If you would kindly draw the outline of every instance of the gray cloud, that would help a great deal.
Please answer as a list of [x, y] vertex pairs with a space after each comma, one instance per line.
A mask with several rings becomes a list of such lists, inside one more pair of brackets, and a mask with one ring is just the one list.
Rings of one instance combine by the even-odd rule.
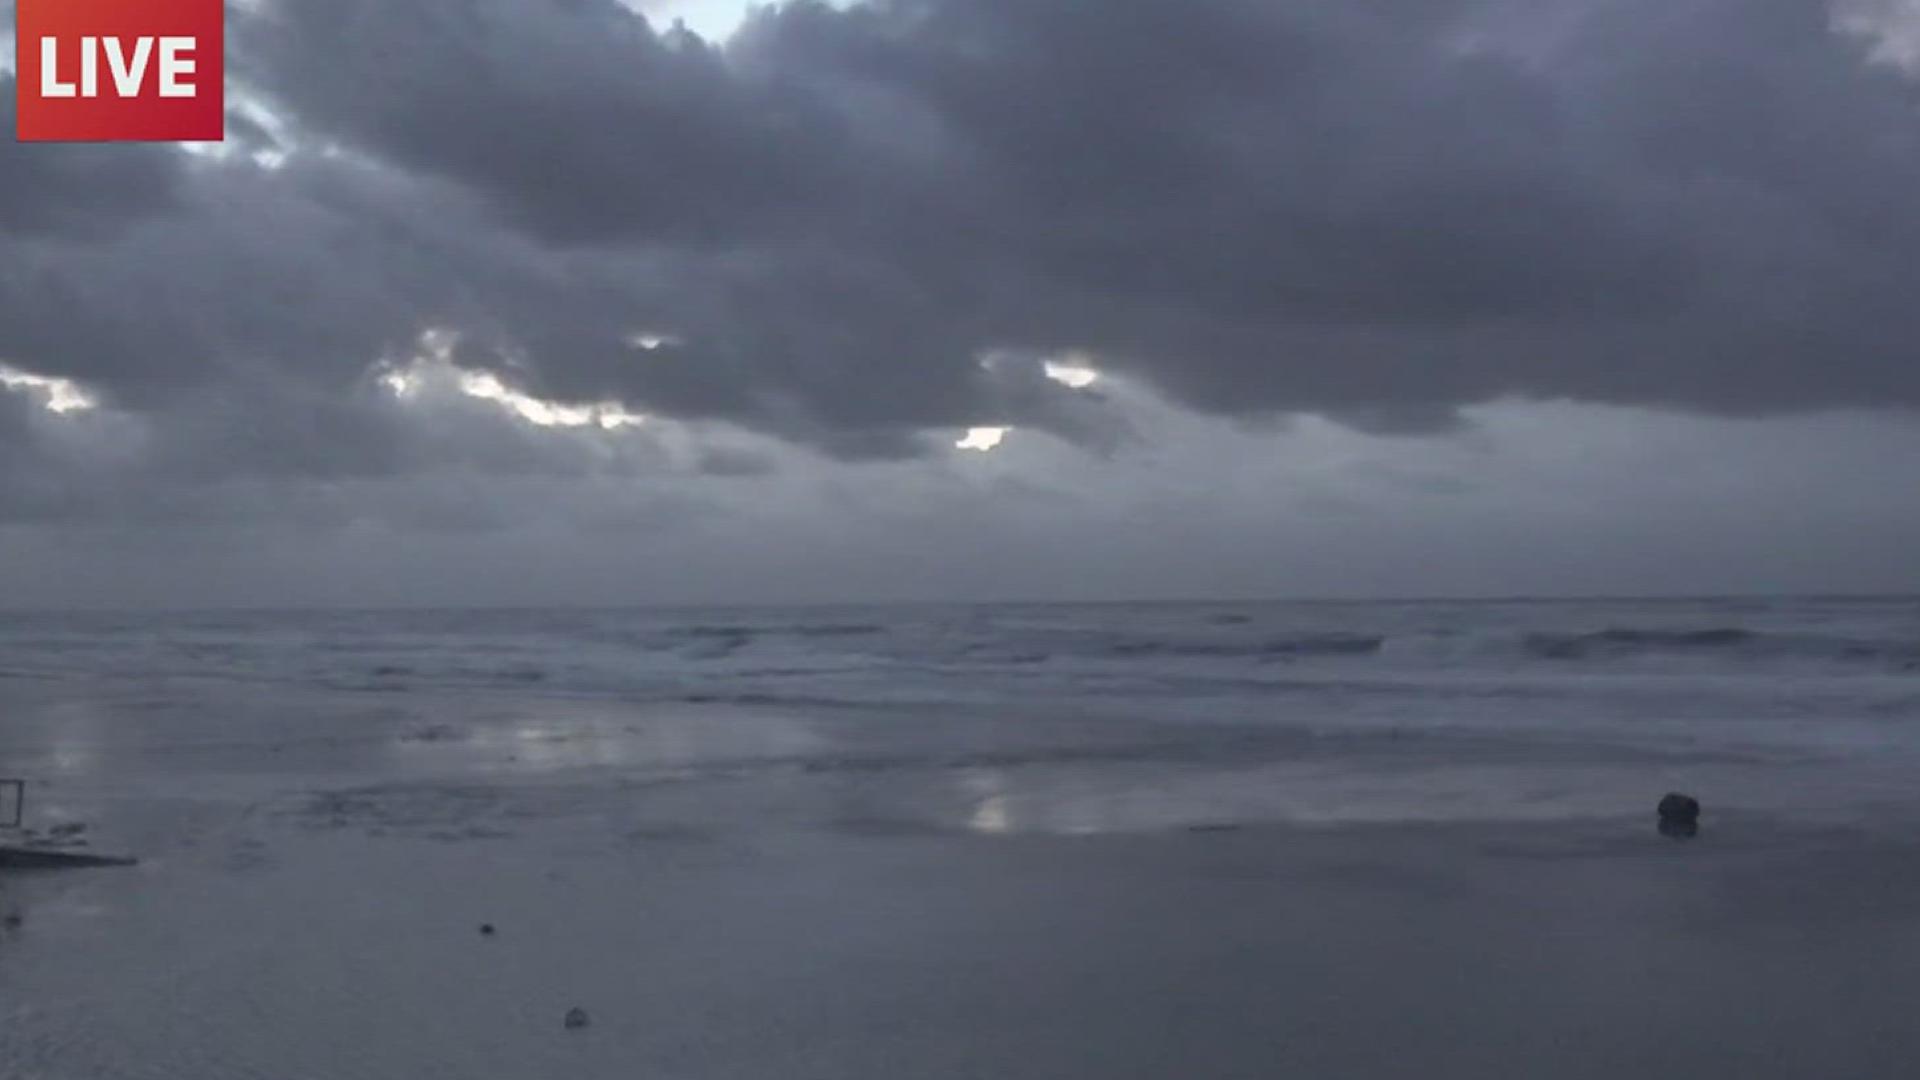
[[1086, 347], [1210, 410], [1319, 409], [1366, 417], [1429, 416], [1507, 392], [1743, 411], [1915, 401], [1910, 345], [1920, 331], [1902, 284], [1920, 259], [1920, 149], [1914, 84], [1865, 62], [1861, 41], [1831, 32], [1828, 8], [1810, 0], [1754, 8], [1731, 0], [1568, 0], [1546, 7], [1486, 1], [1415, 5], [1136, 0], [906, 0], [843, 11], [803, 2], [764, 11], [724, 50], [689, 37], [661, 37], [612, 0], [533, 4], [284, 0], [240, 35], [259, 82], [310, 130], [468, 188], [553, 247], [648, 250], [672, 268], [660, 301], [689, 330], [688, 365], [637, 367], [606, 358], [614, 333], [591, 317], [527, 334], [537, 378], [560, 395], [618, 394], [707, 414], [841, 430], [963, 422], [993, 402], [972, 366], [983, 349]]
[[139, 514], [137, 531], [79, 514], [50, 529], [0, 527], [0, 574], [9, 604], [485, 603], [770, 602], [873, 599], [1299, 595], [1388, 595], [1912, 589], [1920, 504], [1888, 496], [1886, 478], [1862, 467], [1920, 456], [1920, 427], [1837, 415], [1723, 422], [1600, 407], [1507, 405], [1472, 410], [1472, 439], [1378, 438], [1307, 420], [1283, 432], [1245, 430], [1140, 401], [1143, 439], [1107, 463], [1045, 438], [1016, 439], [995, 455], [858, 467], [790, 456], [777, 474], [715, 480], [691, 474], [611, 474], [565, 482], [457, 470], [312, 484], [228, 480], [179, 493], [125, 492], [121, 522]]
[[[1340, 531], [1342, 515], [1393, 529], [1371, 492], [1470, 534], [1468, 506], [1484, 514], [1573, 512], [1490, 466], [1422, 464], [1488, 400], [1569, 401], [1629, 407], [1620, 430], [1645, 431], [1643, 408], [1729, 416], [1920, 406], [1920, 84], [1815, 0], [895, 0], [841, 8], [804, 0], [761, 9], [726, 43], [662, 31], [614, 0], [262, 0], [229, 11], [237, 111], [224, 157], [165, 147], [0, 144], [0, 365], [79, 380], [100, 410], [54, 418], [21, 393], [0, 392], [0, 541], [64, 559], [21, 530], [201, 523], [229, 538], [296, 540], [259, 521], [388, 536], [516, 536], [530, 546], [524, 514], [604, 535], [658, 529], [660, 557], [695, 557], [713, 520], [753, 528], [755, 500], [798, 483], [816, 518], [782, 502], [768, 534], [864, 566], [887, 566], [889, 543], [967, 557], [950, 536], [970, 517], [1038, 546], [1098, 546], [1115, 568], [1168, 557], [1169, 528], [1121, 541], [1137, 525], [1211, 515], [1224, 521], [1212, 562], [1242, 579], [1296, 526], [1232, 508], [1274, 500], [1267, 483], [1307, 485], [1286, 509], [1326, 519], [1308, 548], [1335, 554], [1365, 546]], [[1291, 415], [1321, 414], [1355, 428], [1413, 437], [1337, 484], [1248, 469], [1262, 481], [1244, 491], [1190, 448], [1276, 455], [1301, 444], [1238, 436]], [[499, 403], [448, 391], [401, 400], [378, 377], [408, 368], [424, 332], [448, 330], [450, 367], [555, 403], [608, 404], [654, 418], [618, 431], [532, 426]], [[997, 478], [989, 492], [960, 486], [946, 470], [954, 428], [1012, 424], [1058, 452], [1016, 459], [1045, 475]], [[1116, 377], [1091, 389], [1071, 389], [1045, 376], [1046, 360], [1065, 351]], [[1902, 438], [1842, 439], [1858, 456], [1812, 457], [1856, 478]], [[1794, 492], [1720, 488], [1730, 521]], [[1749, 434], [1696, 420], [1729, 454], [1752, 452]], [[734, 548], [736, 558], [788, 565], [772, 548]], [[1865, 501], [1833, 497], [1856, 521], [1878, 520]], [[1673, 453], [1710, 453], [1710, 440], [1674, 440]]]
[[[735, 421], [855, 457], [918, 452], [922, 430], [1003, 421], [1111, 439], [1080, 397], [1046, 384], [1011, 388], [978, 365], [987, 351], [1081, 349], [1212, 412], [1324, 411], [1374, 426], [1435, 426], [1462, 405], [1512, 393], [1743, 412], [1916, 402], [1920, 316], [1904, 295], [1920, 257], [1920, 147], [1915, 84], [1879, 65], [1812, 0], [1752, 7], [1729, 0], [1565, 0], [1546, 6], [1479, 0], [1417, 5], [1136, 0], [906, 0], [841, 10], [806, 1], [763, 10], [725, 47], [652, 27], [614, 0], [274, 0], [232, 13], [234, 68], [297, 148], [285, 170], [180, 160], [133, 148], [0, 147], [0, 218], [31, 229], [0, 274], [0, 354], [91, 382], [134, 408], [235, 377], [335, 394], [430, 324], [465, 330], [464, 362], [509, 370], [526, 389], [561, 400], [617, 399], [674, 416]], [[627, 337], [654, 327], [683, 340], [638, 359]], [[124, 223], [111, 235], [96, 234], [108, 203]]]

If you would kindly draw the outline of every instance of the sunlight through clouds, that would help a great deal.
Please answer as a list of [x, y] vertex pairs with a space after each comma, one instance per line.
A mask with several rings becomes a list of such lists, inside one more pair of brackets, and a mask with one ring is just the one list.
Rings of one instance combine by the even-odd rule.
[[543, 400], [512, 389], [493, 372], [463, 372], [459, 378], [459, 389], [469, 396], [495, 402], [532, 424], [544, 427], [575, 427], [598, 426], [606, 431], [643, 424], [646, 419], [610, 402], [581, 405], [570, 405]]
[[566, 403], [539, 398], [514, 388], [493, 371], [460, 368], [451, 358], [460, 336], [451, 330], [431, 329], [420, 334], [417, 353], [403, 365], [388, 361], [375, 367], [375, 380], [398, 400], [414, 401], [436, 388], [445, 388], [467, 397], [492, 402], [526, 423], [545, 428], [598, 428], [607, 432], [645, 425], [648, 417], [631, 411], [617, 402]]
[[37, 398], [46, 410], [59, 414], [90, 411], [97, 407], [97, 400], [75, 381], [64, 378], [41, 376], [4, 364], [0, 364], [0, 389]]
[[658, 31], [667, 31], [678, 23], [709, 41], [723, 42], [736, 31], [749, 13], [751, 5], [743, 0], [619, 0], [623, 5], [645, 16]]
[[637, 332], [628, 336], [626, 342], [630, 347], [643, 352], [653, 352], [665, 348], [675, 347], [685, 344], [683, 340], [675, 335], [652, 332]]
[[1085, 389], [1100, 381], [1100, 372], [1076, 360], [1071, 359], [1062, 361], [1045, 361], [1043, 369], [1046, 377], [1071, 389]]
[[968, 430], [965, 436], [954, 444], [956, 449], [974, 451], [983, 453], [990, 452], [1000, 447], [1011, 430], [1005, 427], [975, 427]]

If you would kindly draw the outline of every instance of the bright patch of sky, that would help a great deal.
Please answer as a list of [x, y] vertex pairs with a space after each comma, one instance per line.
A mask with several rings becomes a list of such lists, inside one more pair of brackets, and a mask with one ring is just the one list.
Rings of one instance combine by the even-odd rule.
[[956, 449], [969, 450], [984, 453], [992, 451], [1000, 447], [1011, 429], [1004, 427], [973, 427], [955, 445]]
[[684, 343], [679, 337], [669, 334], [642, 331], [634, 333], [627, 338], [627, 343], [637, 350], [651, 352], [664, 348], [678, 346]]
[[1841, 32], [1853, 34], [1867, 40], [1871, 57], [1878, 62], [1892, 65], [1911, 73], [1920, 74], [1920, 0], [1842, 0], [1834, 6], [1834, 24]]
[[721, 41], [731, 35], [749, 13], [751, 5], [740, 0], [620, 0], [626, 5], [646, 15], [657, 31], [669, 29], [676, 21], [683, 22], [686, 27], [709, 41]]
[[1073, 389], [1086, 389], [1100, 380], [1099, 372], [1090, 366], [1074, 360], [1064, 361], [1045, 361], [1043, 368], [1045, 375], [1051, 380]]
[[[625, 5], [646, 15], [657, 31], [668, 30], [678, 21], [710, 42], [723, 41], [734, 32], [754, 9], [765, 5], [749, 0], [618, 0]], [[836, 7], [851, 7], [856, 0], [829, 0]]]
[[401, 401], [412, 400], [437, 391], [450, 391], [493, 403], [527, 423], [544, 428], [598, 428], [609, 432], [643, 425], [648, 418], [627, 409], [618, 402], [569, 403], [542, 399], [515, 388], [493, 371], [460, 368], [450, 360], [459, 337], [444, 330], [429, 330], [420, 336], [418, 352], [404, 363], [387, 362], [377, 367], [377, 381]]
[[0, 364], [0, 390], [28, 395], [39, 400], [43, 407], [49, 411], [62, 414], [87, 411], [98, 407], [95, 399], [78, 384], [65, 378], [41, 376], [4, 364]]

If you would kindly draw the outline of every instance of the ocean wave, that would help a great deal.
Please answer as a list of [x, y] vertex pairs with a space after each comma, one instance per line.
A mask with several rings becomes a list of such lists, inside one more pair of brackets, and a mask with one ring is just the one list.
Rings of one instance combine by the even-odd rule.
[[1865, 639], [1805, 633], [1766, 632], [1740, 627], [1717, 627], [1697, 629], [1627, 628], [1571, 633], [1532, 633], [1523, 638], [1522, 647], [1529, 655], [1546, 660], [1573, 661], [1655, 655], [1714, 655], [1732, 658], [1896, 662], [1920, 662], [1920, 641], [1897, 639]]
[[770, 624], [738, 624], [705, 624], [675, 628], [644, 643], [649, 650], [676, 651], [695, 659], [720, 659], [767, 639], [797, 639], [801, 641], [872, 637], [887, 634], [889, 627], [870, 623]]
[[725, 638], [767, 636], [784, 636], [810, 638], [869, 636], [885, 633], [889, 628], [878, 624], [866, 623], [822, 623], [814, 624], [770, 625], [762, 624], [713, 624], [688, 626], [671, 631], [673, 636], [687, 638]]
[[746, 626], [718, 625], [695, 625], [669, 631], [668, 637], [676, 639], [690, 639], [694, 640], [748, 638], [756, 633], [757, 628]]
[[381, 664], [366, 670], [365, 677], [377, 683], [389, 685], [404, 680], [420, 680], [454, 685], [491, 684], [535, 684], [547, 682], [552, 676], [546, 669], [530, 665], [518, 665], [493, 668], [478, 668], [462, 665], [452, 665], [438, 668], [396, 664]]
[[887, 632], [889, 628], [878, 624], [849, 623], [845, 624], [830, 624], [802, 625], [779, 628], [776, 632], [780, 634], [802, 637], [860, 637], [878, 635]]
[[1598, 655], [1617, 655], [1629, 653], [1714, 650], [1735, 648], [1749, 644], [1759, 638], [1755, 632], [1739, 628], [1717, 628], [1693, 630], [1612, 628], [1598, 631], [1570, 633], [1531, 633], [1523, 639], [1523, 650], [1545, 659], [1582, 659]]
[[1388, 639], [1383, 635], [1336, 633], [1319, 633], [1262, 639], [1212, 641], [1142, 640], [1115, 642], [1106, 650], [1109, 655], [1120, 657], [1232, 657], [1269, 658], [1355, 656], [1378, 654], [1385, 646]]
[[1905, 693], [1920, 682], [1920, 601], [1864, 604], [1815, 601], [1750, 604], [1615, 601], [1493, 605], [1247, 606], [904, 609], [887, 618], [880, 613], [775, 609], [655, 613], [401, 614], [255, 616], [226, 643], [170, 616], [63, 633], [65, 622], [20, 618], [0, 631], [0, 688], [24, 679], [194, 680], [389, 693], [496, 691], [509, 694], [833, 708], [859, 702], [1074, 700], [1078, 696], [1218, 699], [1335, 692], [1371, 699], [1444, 687], [1446, 693], [1528, 693], [1564, 678], [1586, 689], [1600, 676], [1735, 679], [1779, 673], [1860, 681], [1863, 692]]
[[850, 696], [800, 692], [750, 691], [730, 692], [709, 691], [674, 694], [663, 699], [679, 704], [767, 708], [823, 708], [841, 710], [897, 708], [902, 702]]

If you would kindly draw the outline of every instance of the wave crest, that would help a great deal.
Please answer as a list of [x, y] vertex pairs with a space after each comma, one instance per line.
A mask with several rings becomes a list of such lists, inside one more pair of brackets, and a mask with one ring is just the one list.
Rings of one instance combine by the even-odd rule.
[[1523, 651], [1536, 658], [1560, 661], [1621, 658], [1655, 655], [1711, 655], [1758, 659], [1793, 659], [1882, 662], [1920, 661], [1920, 641], [1852, 638], [1815, 634], [1770, 633], [1741, 627], [1719, 627], [1696, 629], [1635, 628], [1628, 627], [1578, 633], [1532, 633], [1523, 638]]

